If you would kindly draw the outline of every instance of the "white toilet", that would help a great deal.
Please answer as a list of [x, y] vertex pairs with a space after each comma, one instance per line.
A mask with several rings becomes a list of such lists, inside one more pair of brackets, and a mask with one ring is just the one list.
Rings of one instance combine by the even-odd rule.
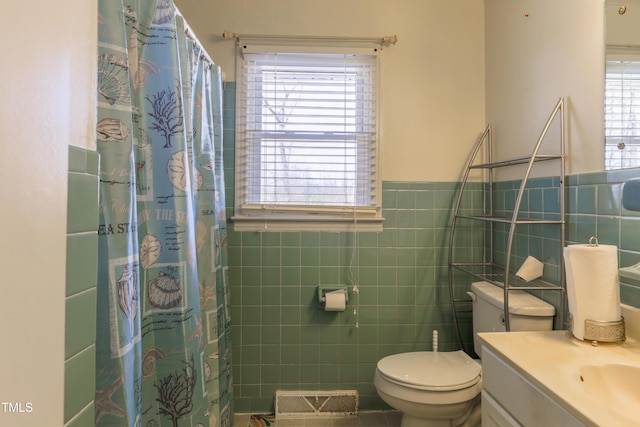
[[[403, 413], [401, 427], [472, 426], [479, 426], [481, 421], [480, 412], [480, 392], [482, 388], [480, 361], [473, 359], [461, 350], [449, 352], [425, 351], [396, 354], [385, 357], [378, 362], [374, 378], [374, 384], [379, 395], [387, 404]], [[470, 295], [473, 302], [473, 326], [475, 351], [480, 355], [481, 349], [476, 336], [476, 332], [487, 332], [504, 331], [503, 289], [487, 282], [476, 282], [471, 285]], [[554, 307], [524, 291], [510, 291], [509, 297], [510, 327], [511, 331], [526, 331], [549, 330], [553, 328]], [[437, 350], [436, 342], [433, 350]]]

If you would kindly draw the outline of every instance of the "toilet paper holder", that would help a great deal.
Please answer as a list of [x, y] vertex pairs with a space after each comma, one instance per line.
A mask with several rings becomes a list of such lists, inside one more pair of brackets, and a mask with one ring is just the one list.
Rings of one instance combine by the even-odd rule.
[[318, 299], [320, 303], [324, 304], [326, 300], [325, 295], [327, 293], [337, 291], [344, 291], [345, 297], [345, 303], [348, 303], [349, 298], [349, 294], [348, 289], [346, 285], [318, 285]]

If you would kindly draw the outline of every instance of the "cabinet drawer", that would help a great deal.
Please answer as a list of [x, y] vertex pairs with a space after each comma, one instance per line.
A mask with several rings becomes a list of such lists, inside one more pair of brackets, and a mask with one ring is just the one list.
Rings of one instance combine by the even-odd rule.
[[484, 427], [522, 427], [498, 402], [496, 402], [486, 390], [483, 390], [481, 394], [482, 401], [481, 399], [482, 425]]
[[532, 384], [487, 347], [483, 347], [482, 353], [483, 379], [484, 388], [499, 405], [504, 408], [523, 426], [550, 426], [554, 425], [566, 427], [574, 427], [585, 426], [583, 424], [538, 388]]

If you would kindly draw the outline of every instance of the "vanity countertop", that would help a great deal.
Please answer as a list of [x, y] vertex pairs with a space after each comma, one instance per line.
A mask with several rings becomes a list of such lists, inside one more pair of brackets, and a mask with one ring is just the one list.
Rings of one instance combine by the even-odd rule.
[[[631, 390], [631, 396], [623, 395], [613, 403], [604, 401], [588, 390], [581, 375], [586, 375], [582, 369], [586, 366], [615, 365], [631, 365], [640, 368], [640, 341], [630, 338], [621, 343], [600, 343], [597, 347], [588, 342], [577, 340], [569, 331], [550, 331], [546, 332], [499, 332], [478, 334], [482, 344], [509, 362], [511, 367], [559, 404], [567, 411], [586, 425], [613, 426], [640, 426], [640, 408], [632, 402], [640, 401], [640, 384], [636, 384]], [[602, 386], [604, 391], [611, 383], [610, 378], [605, 379], [610, 382]]]

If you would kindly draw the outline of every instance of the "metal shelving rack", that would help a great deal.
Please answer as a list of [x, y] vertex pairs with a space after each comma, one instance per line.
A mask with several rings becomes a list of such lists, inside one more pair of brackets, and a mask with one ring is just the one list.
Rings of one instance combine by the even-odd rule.
[[[515, 272], [508, 269], [511, 264], [512, 249], [517, 226], [523, 224], [558, 224], [561, 249], [565, 246], [564, 190], [565, 164], [565, 99], [560, 97], [549, 117], [534, 147], [531, 155], [504, 161], [492, 161], [492, 135], [491, 124], [487, 127], [474, 146], [463, 177], [455, 206], [450, 235], [448, 268], [449, 292], [458, 338], [462, 342], [457, 316], [457, 306], [462, 303], [469, 305], [469, 300], [454, 299], [454, 270], [460, 270], [478, 279], [492, 283], [504, 289], [504, 320], [506, 332], [510, 330], [509, 313], [509, 292], [513, 290], [552, 290], [560, 292], [558, 315], [560, 322], [564, 321], [565, 282], [563, 260], [560, 256], [560, 280], [558, 285], [541, 279], [526, 282], [515, 276]], [[557, 161], [559, 165], [560, 184], [559, 191], [559, 211], [556, 219], [524, 218], [520, 217], [520, 209], [525, 188], [534, 165], [546, 161]], [[454, 260], [454, 239], [459, 219], [483, 222], [488, 233], [486, 247], [483, 256], [484, 261], [479, 263], [461, 263]], [[493, 197], [493, 169], [508, 167], [515, 165], [526, 165], [526, 171], [523, 176], [511, 216], [494, 216]], [[474, 169], [486, 170], [486, 199], [484, 211], [484, 215], [469, 215], [461, 214], [461, 204], [470, 173]], [[504, 266], [496, 265], [494, 261], [494, 224], [508, 224], [508, 231], [505, 252]], [[551, 154], [540, 154], [539, 151], [551, 125], [558, 116], [560, 121], [560, 146], [558, 152]], [[488, 162], [475, 164], [479, 153], [483, 153]]]

